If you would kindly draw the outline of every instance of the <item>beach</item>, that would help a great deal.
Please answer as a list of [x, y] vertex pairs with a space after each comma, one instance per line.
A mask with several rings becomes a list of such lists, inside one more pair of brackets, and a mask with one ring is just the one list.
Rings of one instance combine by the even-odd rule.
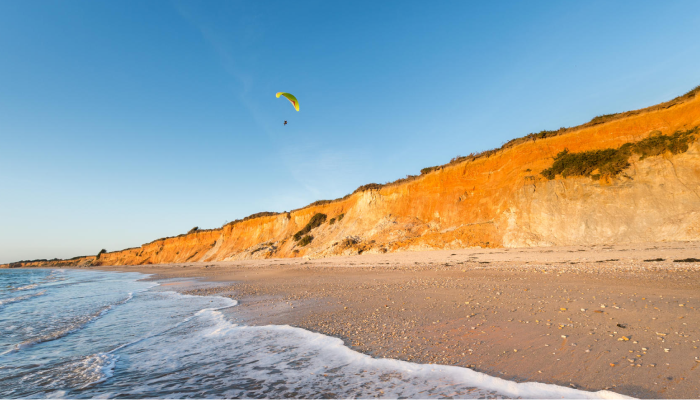
[[512, 249], [473, 249], [418, 252], [315, 259], [277, 259], [228, 262], [106, 267], [99, 269], [143, 272], [172, 289], [188, 294], [219, 295], [236, 299], [239, 303], [230, 317], [248, 325], [290, 325], [342, 339], [348, 347], [374, 357], [459, 366], [518, 382], [535, 381], [593, 391], [606, 389], [639, 398], [696, 398], [700, 396], [700, 346], [699, 324], [700, 264], [691, 260], [700, 254], [693, 242], [607, 246]]

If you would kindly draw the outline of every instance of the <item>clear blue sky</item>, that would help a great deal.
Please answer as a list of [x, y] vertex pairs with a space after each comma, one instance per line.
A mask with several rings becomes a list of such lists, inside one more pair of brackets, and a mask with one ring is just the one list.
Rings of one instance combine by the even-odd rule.
[[[38, 258], [69, 257], [136, 246], [157, 238], [183, 233], [193, 227], [212, 228], [259, 211], [286, 211], [317, 200], [340, 197], [367, 183], [392, 181], [460, 155], [497, 147], [507, 140], [536, 131], [580, 124], [597, 115], [644, 107], [673, 98], [700, 84], [700, 1], [479, 2], [475, 1], [206, 1], [0, 1], [0, 262]], [[273, 95], [280, 90], [296, 94], [302, 109], [297, 114], [288, 102]]]

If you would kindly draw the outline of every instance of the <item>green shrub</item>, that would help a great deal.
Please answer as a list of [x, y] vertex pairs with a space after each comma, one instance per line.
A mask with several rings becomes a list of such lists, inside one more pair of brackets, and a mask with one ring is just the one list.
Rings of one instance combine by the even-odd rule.
[[629, 165], [628, 159], [630, 154], [619, 149], [606, 149], [602, 150], [587, 151], [578, 153], [571, 153], [567, 150], [560, 152], [554, 159], [553, 166], [540, 173], [548, 179], [554, 179], [556, 175], [560, 174], [565, 178], [569, 176], [590, 176], [593, 171], [598, 170], [604, 175], [616, 176]]
[[302, 247], [304, 247], [311, 243], [314, 238], [312, 235], [305, 235], [298, 241], [298, 245]]
[[590, 122], [592, 125], [596, 125], [601, 124], [608, 121], [612, 119], [617, 115], [619, 114], [615, 113], [613, 114], [607, 114], [594, 117]]
[[633, 152], [641, 155], [640, 160], [647, 157], [660, 155], [668, 151], [674, 154], [682, 153], [687, 151], [690, 144], [696, 140], [695, 134], [700, 130], [696, 127], [686, 131], [677, 131], [671, 136], [659, 134], [653, 135], [639, 142], [634, 145]]
[[316, 213], [311, 219], [303, 229], [294, 234], [294, 240], [298, 242], [302, 239], [302, 237], [308, 233], [313, 229], [319, 226], [325, 222], [327, 218], [326, 214]]
[[329, 221], [329, 225], [333, 225], [335, 223], [336, 219], [337, 218], [331, 218]]
[[96, 256], [96, 259], [98, 259], [102, 256], [101, 255], [107, 252], [106, 249], [101, 249]]
[[346, 238], [341, 242], [341, 246], [344, 248], [350, 247], [358, 243], [358, 240], [354, 238], [350, 237], [347, 238]]
[[563, 127], [558, 130], [543, 130], [537, 133], [532, 133], [526, 136], [525, 138], [532, 139], [543, 139], [556, 136], [561, 134], [567, 130], [567, 128]]
[[[613, 177], [618, 175], [629, 166], [629, 158], [634, 154], [640, 155], [640, 160], [647, 157], [660, 155], [666, 152], [677, 154], [687, 151], [690, 144], [695, 142], [699, 127], [684, 131], [678, 131], [671, 135], [654, 134], [636, 143], [626, 143], [616, 149], [593, 150], [576, 153], [571, 153], [566, 149], [555, 156], [553, 166], [544, 170], [540, 173], [549, 180], [554, 179], [557, 174], [565, 178], [569, 176], [586, 176], [597, 180], [601, 177]], [[599, 173], [593, 174], [594, 170]]]
[[337, 221], [340, 222], [344, 217], [344, 213], [343, 213], [339, 215], [338, 214]]
[[186, 233], [190, 234], [198, 231], [200, 229], [196, 226], [194, 227]]
[[384, 185], [379, 184], [375, 183], [368, 183], [370, 184], [363, 185], [357, 188], [353, 193], [363, 192], [366, 191], [373, 190], [377, 190], [381, 189]]

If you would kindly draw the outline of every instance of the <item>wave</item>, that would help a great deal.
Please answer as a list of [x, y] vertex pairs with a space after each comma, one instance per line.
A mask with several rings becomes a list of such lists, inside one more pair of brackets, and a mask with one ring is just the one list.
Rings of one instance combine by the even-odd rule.
[[42, 291], [37, 293], [20, 296], [12, 298], [2, 299], [0, 299], [0, 307], [2, 307], [8, 304], [18, 302], [46, 294], [46, 291]]
[[[49, 368], [27, 373], [22, 371], [14, 375], [4, 377], [15, 381], [19, 385], [29, 385], [40, 390], [42, 397], [63, 393], [59, 398], [67, 398], [67, 392], [60, 390], [68, 388], [86, 389], [103, 382], [113, 376], [115, 366], [119, 356], [103, 353], [97, 353], [78, 359], [53, 365]], [[25, 393], [20, 397], [34, 397], [37, 393]], [[54, 390], [59, 389], [58, 392], [47, 392], [47, 390]]]
[[61, 270], [52, 270], [49, 274], [42, 278], [40, 282], [17, 287], [11, 287], [11, 291], [19, 291], [30, 290], [35, 289], [46, 284], [63, 281], [66, 279], [65, 275], [65, 271]]
[[117, 306], [124, 304], [133, 298], [132, 292], [125, 299], [115, 303], [102, 307], [94, 313], [81, 316], [75, 318], [66, 326], [43, 335], [30, 339], [24, 341], [18, 344], [13, 348], [2, 353], [0, 355], [4, 355], [16, 352], [34, 345], [59, 339], [82, 329], [99, 318], [112, 309]]
[[[591, 392], [549, 384], [533, 382], [518, 383], [491, 376], [462, 367], [430, 364], [419, 364], [393, 359], [378, 359], [355, 351], [345, 346], [342, 340], [290, 326], [240, 326], [227, 321], [221, 312], [204, 310], [197, 314], [210, 319], [215, 323], [197, 338], [198, 344], [216, 337], [231, 339], [244, 339], [251, 345], [264, 336], [271, 339], [259, 342], [260, 349], [256, 353], [257, 364], [246, 374], [254, 375], [253, 369], [264, 370], [266, 365], [276, 369], [281, 365], [288, 365], [283, 376], [288, 385], [298, 380], [297, 388], [322, 388], [332, 375], [336, 381], [333, 386], [344, 388], [336, 397], [362, 397], [373, 396], [372, 391], [382, 391], [382, 397], [461, 397], [466, 394], [470, 396], [498, 396], [532, 398], [629, 398], [610, 391]], [[298, 393], [303, 397], [314, 396], [314, 391]], [[339, 368], [342, 373], [330, 373], [332, 367]], [[295, 364], [302, 368], [289, 368]], [[278, 397], [283, 392], [271, 396]], [[268, 343], [273, 343], [274, 349]], [[303, 360], [301, 365], [296, 364]]]
[[[210, 311], [215, 311], [219, 312], [221, 310], [236, 306], [239, 302], [232, 299], [221, 297], [216, 297], [218, 298], [228, 300], [228, 304], [221, 307], [213, 308], [206, 308], [201, 310], [177, 323], [173, 326], [157, 333], [142, 337], [136, 340], [120, 345], [105, 354], [112, 354], [118, 351], [137, 344], [149, 339], [157, 337], [165, 334], [178, 328], [199, 315], [200, 313]], [[183, 297], [200, 298], [204, 296], [187, 295], [174, 292], [170, 292]]]
[[98, 353], [86, 357], [80, 360], [61, 366], [62, 373], [51, 379], [47, 386], [52, 387], [75, 387], [83, 389], [93, 386], [105, 381], [113, 376], [115, 365], [120, 356], [104, 353]]
[[476, 397], [481, 398], [519, 397], [526, 398], [628, 398], [610, 391], [589, 392], [555, 385], [533, 382], [519, 383], [491, 376], [462, 367], [414, 363], [392, 359], [377, 359], [346, 347], [341, 339], [335, 338], [289, 326], [251, 326], [239, 325], [227, 320], [221, 310], [229, 307], [207, 308], [197, 311], [165, 330], [114, 349], [109, 354], [123, 351], [128, 354], [129, 366], [122, 376], [118, 374], [105, 385], [93, 388], [95, 396], [110, 396], [116, 393], [126, 396], [166, 397], [303, 398], [323, 397], [342, 398], [367, 398], [371, 397], [412, 398]]
[[117, 355], [106, 353], [99, 353], [90, 356], [83, 360], [78, 368], [73, 371], [78, 372], [81, 377], [85, 379], [85, 383], [81, 388], [83, 389], [93, 385], [95, 385], [105, 381], [113, 376], [116, 363], [119, 358]]
[[34, 288], [38, 287], [38, 284], [32, 284], [24, 286], [15, 288], [12, 290], [18, 291], [34, 289]]
[[62, 281], [66, 279], [66, 277], [65, 270], [53, 270], [44, 278], [44, 282], [50, 283], [51, 282]]

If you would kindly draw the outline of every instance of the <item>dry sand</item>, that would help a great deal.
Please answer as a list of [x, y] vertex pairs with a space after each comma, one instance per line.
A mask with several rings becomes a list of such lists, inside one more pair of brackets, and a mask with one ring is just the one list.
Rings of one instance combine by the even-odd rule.
[[275, 259], [228, 262], [109, 267], [99, 269], [148, 272], [172, 289], [193, 294], [231, 296], [241, 303], [230, 312], [230, 317], [248, 324], [287, 324], [341, 338], [350, 348], [377, 357], [390, 357], [414, 362], [457, 365], [516, 381], [538, 381], [589, 390], [607, 389], [631, 396], [646, 398], [700, 398], [700, 262], [673, 262], [700, 256], [696, 243], [660, 243], [615, 246], [508, 249], [475, 249], [402, 253], [318, 259]]

